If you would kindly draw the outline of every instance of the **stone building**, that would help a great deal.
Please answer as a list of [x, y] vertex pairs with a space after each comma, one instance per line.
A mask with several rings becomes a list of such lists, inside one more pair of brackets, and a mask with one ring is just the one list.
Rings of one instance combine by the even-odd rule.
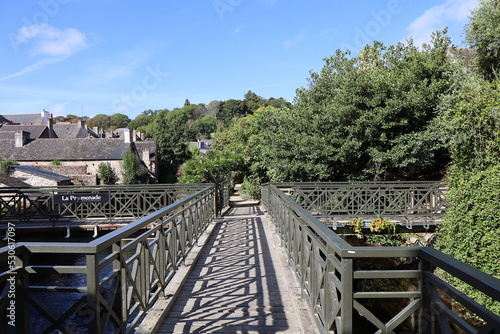
[[63, 175], [71, 178], [74, 184], [93, 185], [98, 183], [97, 169], [100, 163], [109, 163], [120, 179], [122, 174], [122, 155], [130, 150], [140, 158], [149, 171], [151, 182], [156, 182], [157, 178], [156, 150], [156, 143], [152, 141], [145, 141], [134, 131], [127, 129], [123, 129], [119, 137], [106, 138], [98, 129], [89, 129], [83, 122], [73, 123], [61, 123], [53, 124], [51, 114], [44, 110], [39, 114], [7, 115], [0, 115], [0, 160], [13, 160], [24, 166], [30, 166], [46, 170], [53, 173]]

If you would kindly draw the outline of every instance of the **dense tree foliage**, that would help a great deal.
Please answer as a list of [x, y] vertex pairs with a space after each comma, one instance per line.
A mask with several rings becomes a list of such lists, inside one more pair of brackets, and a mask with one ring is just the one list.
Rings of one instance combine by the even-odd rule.
[[186, 143], [190, 141], [190, 130], [188, 126], [188, 122], [190, 118], [189, 106], [183, 108], [172, 111], [165, 111], [161, 112], [155, 117], [154, 121], [149, 124], [146, 132], [148, 137], [155, 141], [156, 140], [159, 160], [160, 176], [160, 181], [165, 182], [176, 182], [176, 178], [177, 170], [183, 162], [187, 160], [189, 156]]
[[147, 183], [149, 178], [148, 171], [146, 167], [139, 158], [137, 154], [136, 154], [130, 150], [123, 153], [122, 158], [122, 165], [123, 169], [122, 174], [122, 184], [142, 184]]
[[149, 124], [153, 117], [142, 113], [137, 116], [126, 126], [130, 129], [134, 129], [142, 132], [141, 130]]
[[448, 159], [442, 143], [430, 127], [431, 121], [436, 115], [441, 95], [449, 93], [452, 78], [453, 66], [447, 55], [449, 40], [444, 33], [436, 33], [432, 44], [420, 50], [410, 42], [387, 47], [379, 43], [366, 47], [359, 56], [351, 57], [348, 52], [339, 51], [332, 57], [325, 59], [325, 65], [319, 73], [312, 73], [309, 87], [298, 90], [296, 104], [289, 110], [285, 108], [274, 110], [269, 109], [257, 117], [247, 116], [245, 120], [237, 120], [232, 123], [232, 128], [218, 134], [215, 147], [249, 154], [251, 168], [259, 174], [261, 178], [273, 181], [313, 181], [395, 179], [415, 179], [442, 176]]
[[97, 127], [101, 129], [106, 130], [111, 126], [111, 116], [110, 116], [103, 114], [98, 114], [91, 118], [90, 118], [87, 124], [90, 127]]
[[238, 173], [242, 172], [244, 164], [242, 155], [212, 150], [207, 152], [206, 155], [202, 155], [195, 147], [191, 152], [191, 159], [184, 163], [181, 168], [181, 175], [178, 182], [185, 183], [213, 183], [213, 177], [224, 186], [232, 186], [233, 177]]
[[488, 80], [492, 80], [499, 77], [500, 73], [500, 44], [499, 40], [500, 32], [500, 0], [482, 0], [477, 8], [473, 12], [470, 22], [466, 27], [465, 33], [467, 42], [475, 52], [476, 58], [476, 62], [479, 72]]
[[[435, 121], [436, 129], [450, 153], [451, 161], [447, 176], [449, 189], [446, 215], [444, 221], [439, 227], [436, 248], [491, 275], [500, 278], [500, 266], [498, 260], [500, 221], [499, 199], [500, 195], [500, 81], [497, 77], [500, 33], [498, 1], [483, 0], [480, 5], [474, 12], [466, 32], [477, 57], [471, 70], [462, 65], [465, 70], [455, 72], [452, 93], [443, 97], [438, 116]], [[493, 301], [463, 282], [447, 277], [453, 284], [474, 299], [487, 306], [496, 313], [500, 312], [500, 303]]]
[[[451, 255], [455, 258], [479, 269], [484, 272], [494, 276], [500, 279], [500, 263], [498, 259], [498, 252], [500, 248], [500, 240], [498, 236], [500, 231], [500, 212], [499, 208], [500, 190], [500, 163], [480, 171], [461, 171], [456, 169], [449, 175], [452, 181], [449, 188], [449, 193], [447, 197], [448, 209], [444, 222], [439, 226], [439, 233], [436, 246], [439, 250]], [[448, 279], [458, 288], [480, 303], [487, 306], [496, 313], [500, 313], [500, 302], [495, 302], [467, 284], [459, 280], [442, 273]]]
[[98, 165], [98, 167], [97, 172], [99, 177], [100, 183], [106, 185], [110, 185], [114, 184], [118, 181], [118, 177], [115, 171], [109, 163], [105, 163], [103, 162]]
[[110, 123], [112, 127], [117, 128], [123, 128], [127, 127], [130, 122], [131, 122], [130, 118], [126, 115], [119, 113], [114, 113], [110, 118]]
[[191, 132], [193, 133], [193, 137], [197, 138], [198, 139], [209, 139], [211, 138], [211, 134], [215, 132], [216, 128], [216, 118], [210, 115], [205, 115], [194, 122], [192, 123]]

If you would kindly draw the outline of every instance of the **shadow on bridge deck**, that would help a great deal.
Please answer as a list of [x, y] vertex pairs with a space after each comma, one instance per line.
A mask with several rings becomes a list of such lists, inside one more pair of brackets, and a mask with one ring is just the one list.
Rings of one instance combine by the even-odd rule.
[[279, 246], [279, 239], [258, 203], [236, 200], [233, 207], [223, 218], [219, 218], [214, 224], [212, 232], [192, 265], [189, 276], [181, 283], [177, 298], [175, 292], [158, 307], [155, 327], [153, 316], [146, 320], [152, 324], [143, 323], [139, 332], [177, 333], [319, 333], [316, 322], [310, 313], [307, 303], [301, 298], [299, 285], [295, 275], [288, 267], [285, 253]]

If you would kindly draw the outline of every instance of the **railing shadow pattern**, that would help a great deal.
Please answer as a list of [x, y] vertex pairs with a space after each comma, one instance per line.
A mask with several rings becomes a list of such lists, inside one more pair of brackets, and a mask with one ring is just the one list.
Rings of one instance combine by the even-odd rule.
[[270, 333], [286, 331], [289, 327], [286, 310], [281, 296], [274, 266], [270, 258], [270, 251], [260, 217], [235, 217], [218, 224], [214, 232], [215, 238], [210, 239], [206, 249], [198, 261], [177, 300], [159, 331], [163, 333], [237, 333], [260, 332]]

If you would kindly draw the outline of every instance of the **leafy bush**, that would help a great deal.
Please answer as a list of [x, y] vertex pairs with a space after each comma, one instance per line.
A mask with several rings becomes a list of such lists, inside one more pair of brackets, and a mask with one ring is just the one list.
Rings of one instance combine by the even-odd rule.
[[389, 232], [392, 230], [393, 233], [395, 233], [395, 229], [396, 227], [395, 223], [379, 218], [375, 219], [370, 221], [370, 231], [372, 232], [379, 233], [383, 232], [387, 230]]
[[[498, 251], [500, 247], [500, 241], [498, 237], [500, 230], [500, 164], [475, 173], [467, 172], [461, 172], [456, 169], [450, 172], [449, 194], [447, 198], [449, 208], [443, 222], [439, 227], [436, 248], [486, 273], [500, 278], [500, 263], [498, 259]], [[449, 276], [449, 281], [459, 289], [494, 312], [500, 313], [500, 303], [493, 301], [468, 285]]]
[[146, 168], [142, 163], [139, 157], [130, 150], [122, 155], [122, 162], [123, 166], [122, 181], [123, 184], [142, 184], [147, 183], [148, 177], [148, 172]]
[[4, 173], [8, 173], [9, 171], [9, 167], [13, 165], [18, 165], [20, 164], [16, 161], [12, 160], [4, 160], [0, 161], [0, 172]]
[[51, 160], [51, 165], [61, 165], [61, 161], [59, 160], [53, 160], [52, 162]]
[[355, 218], [354, 218], [350, 221], [349, 225], [352, 225], [355, 233], [358, 238], [361, 239], [363, 238], [363, 234], [362, 230], [364, 226], [364, 220]]
[[249, 175], [251, 176], [246, 176], [244, 177], [244, 181], [241, 186], [240, 190], [244, 198], [256, 199], [260, 199], [261, 197], [261, 185], [259, 177], [254, 175]]
[[105, 163], [103, 162], [98, 165], [97, 173], [102, 183], [106, 185], [110, 185], [114, 184], [118, 181], [118, 177], [116, 173], [109, 163]]

